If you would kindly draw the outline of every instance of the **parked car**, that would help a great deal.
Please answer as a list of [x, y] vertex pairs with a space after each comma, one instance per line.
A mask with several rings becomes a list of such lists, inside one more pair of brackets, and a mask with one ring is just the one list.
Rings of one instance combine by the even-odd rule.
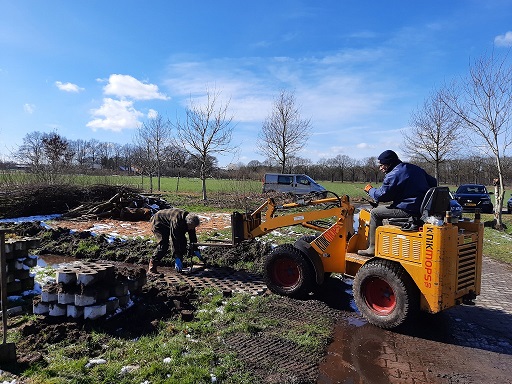
[[292, 193], [296, 195], [302, 195], [314, 192], [326, 194], [326, 189], [310, 177], [303, 174], [284, 174], [268, 173], [264, 175], [262, 192], [273, 192]]
[[511, 196], [507, 202], [507, 210], [508, 214], [511, 214], [512, 212], [512, 194]]
[[450, 209], [452, 217], [454, 217], [460, 219], [462, 216], [463, 212], [463, 208], [457, 201], [451, 191], [450, 194]]
[[462, 207], [464, 212], [474, 212], [477, 208], [483, 213], [493, 213], [493, 205], [490, 196], [493, 192], [488, 192], [486, 187], [481, 184], [462, 184], [457, 189], [454, 196], [457, 201]]

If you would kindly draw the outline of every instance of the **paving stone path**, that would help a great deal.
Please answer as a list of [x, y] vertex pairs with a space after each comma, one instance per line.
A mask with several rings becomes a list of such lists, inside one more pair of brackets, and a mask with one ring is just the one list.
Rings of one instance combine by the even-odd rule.
[[385, 331], [367, 324], [354, 314], [354, 321], [340, 322], [335, 329], [335, 340], [329, 347], [327, 355], [320, 367], [320, 373], [317, 383], [414, 384], [478, 384], [482, 383], [497, 384], [512, 383], [512, 267], [485, 257], [483, 263], [481, 295], [476, 299], [474, 306], [460, 305], [435, 315], [425, 315], [407, 332]]

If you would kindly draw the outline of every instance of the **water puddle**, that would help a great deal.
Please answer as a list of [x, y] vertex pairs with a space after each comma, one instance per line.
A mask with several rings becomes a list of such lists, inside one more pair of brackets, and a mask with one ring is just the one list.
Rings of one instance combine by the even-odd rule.
[[38, 255], [38, 259], [37, 266], [42, 268], [47, 267], [57, 268], [59, 265], [71, 263], [77, 261], [77, 259], [73, 257], [67, 256], [55, 255], [49, 254], [45, 254], [43, 255]]
[[383, 384], [390, 383], [388, 377], [388, 372], [382, 367], [383, 361], [380, 357], [388, 346], [385, 333], [381, 330], [366, 323], [363, 319], [355, 317], [351, 317], [347, 320], [341, 321], [336, 325], [333, 336], [334, 340], [328, 348], [326, 356], [320, 365], [317, 383], [324, 384], [330, 383], [357, 384], [361, 383], [370, 384]]

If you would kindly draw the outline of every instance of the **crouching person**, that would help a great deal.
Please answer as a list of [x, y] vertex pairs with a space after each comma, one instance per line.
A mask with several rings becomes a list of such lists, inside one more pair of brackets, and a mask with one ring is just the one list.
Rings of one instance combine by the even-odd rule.
[[170, 245], [172, 254], [175, 261], [175, 267], [176, 271], [181, 272], [182, 268], [182, 259], [187, 253], [187, 240], [186, 236], [187, 232], [190, 243], [197, 243], [196, 227], [200, 225], [199, 216], [190, 214], [184, 210], [175, 208], [161, 210], [155, 213], [151, 219], [151, 228], [157, 242], [157, 247], [153, 255], [150, 260], [148, 273], [162, 275], [158, 272], [157, 267], [162, 259], [167, 253]]

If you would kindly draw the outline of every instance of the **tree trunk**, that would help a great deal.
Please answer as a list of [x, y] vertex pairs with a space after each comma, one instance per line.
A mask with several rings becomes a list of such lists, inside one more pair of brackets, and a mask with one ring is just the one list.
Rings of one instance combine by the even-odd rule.
[[503, 185], [501, 182], [501, 175], [500, 178], [493, 180], [494, 188], [495, 203], [494, 210], [495, 225], [495, 229], [501, 230], [503, 229], [502, 214], [502, 209], [505, 192]]
[[206, 187], [206, 182], [205, 177], [202, 177], [202, 193], [203, 201], [206, 201], [207, 200]]
[[200, 173], [200, 177], [202, 184], [202, 195], [203, 201], [206, 201], [207, 199], [206, 186], [206, 173], [205, 169], [206, 165], [206, 160], [204, 157], [203, 160], [201, 164]]

